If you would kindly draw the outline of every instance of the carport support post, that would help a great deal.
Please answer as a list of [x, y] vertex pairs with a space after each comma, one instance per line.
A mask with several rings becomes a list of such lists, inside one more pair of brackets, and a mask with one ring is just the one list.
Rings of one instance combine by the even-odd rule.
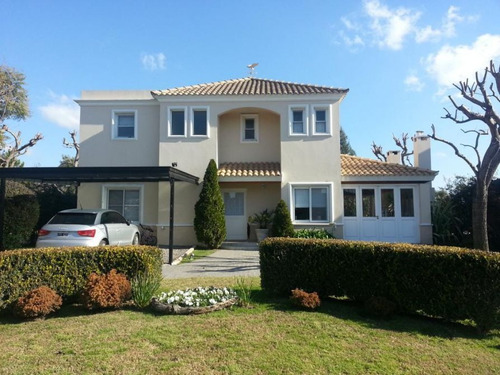
[[170, 176], [169, 182], [170, 180], [170, 208], [169, 229], [169, 264], [171, 265], [173, 262], [173, 245], [174, 241], [173, 237], [174, 233], [174, 197], [175, 179], [171, 177]]
[[4, 251], [4, 224], [5, 204], [6, 182], [5, 178], [1, 178], [3, 179], [0, 179], [0, 251]]

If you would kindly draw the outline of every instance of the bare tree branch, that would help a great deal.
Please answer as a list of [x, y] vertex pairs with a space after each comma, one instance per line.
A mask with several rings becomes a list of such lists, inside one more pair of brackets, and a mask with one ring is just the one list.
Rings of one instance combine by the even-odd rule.
[[69, 132], [69, 133], [71, 137], [71, 143], [65, 140], [67, 139], [63, 138], [63, 145], [68, 148], [75, 148], [74, 166], [78, 168], [80, 150], [80, 146], [77, 140], [76, 139], [76, 135], [77, 131], [73, 130]]
[[386, 155], [384, 155], [382, 146], [380, 146], [376, 145], [374, 141], [372, 141], [371, 149], [372, 153], [376, 156], [378, 160], [385, 162], [387, 161], [387, 159]]
[[0, 132], [4, 133], [8, 133], [13, 139], [13, 145], [5, 148], [0, 156], [0, 167], [12, 167], [16, 159], [20, 156], [25, 154], [29, 148], [34, 146], [39, 140], [43, 139], [42, 134], [38, 133], [26, 143], [23, 145], [21, 145], [21, 132], [16, 133], [10, 130], [8, 126], [4, 124], [1, 128]]
[[408, 133], [402, 133], [401, 138], [397, 138], [393, 133], [393, 139], [396, 145], [402, 150], [401, 159], [403, 165], [409, 164], [407, 165], [413, 166], [409, 158], [409, 156], [413, 155], [413, 151], [409, 153], [408, 149], [407, 142], [409, 138]]

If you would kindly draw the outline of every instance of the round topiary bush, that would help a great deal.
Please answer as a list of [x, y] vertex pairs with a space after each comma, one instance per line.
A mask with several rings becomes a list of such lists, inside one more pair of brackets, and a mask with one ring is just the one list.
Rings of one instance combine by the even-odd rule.
[[30, 244], [30, 239], [35, 231], [39, 216], [39, 205], [36, 194], [30, 189], [21, 183], [13, 181], [6, 181], [6, 191], [4, 231], [4, 249], [12, 249], [21, 248]]
[[280, 200], [276, 207], [274, 214], [273, 219], [271, 230], [271, 236], [276, 237], [294, 237], [295, 231], [291, 219], [289, 210], [284, 200]]

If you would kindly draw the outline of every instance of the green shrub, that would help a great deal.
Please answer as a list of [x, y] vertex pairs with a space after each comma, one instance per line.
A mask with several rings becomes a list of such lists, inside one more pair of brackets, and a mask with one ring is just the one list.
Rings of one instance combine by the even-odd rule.
[[432, 316], [439, 316], [449, 320], [473, 319], [481, 330], [491, 328], [497, 319], [500, 306], [500, 254], [449, 247], [336, 240], [320, 240], [269, 238], [260, 244], [261, 281], [263, 289], [286, 296], [291, 289], [298, 288], [317, 291], [320, 296], [344, 296], [363, 302], [374, 296], [383, 297], [395, 303], [397, 309], [408, 312], [421, 311]]
[[296, 238], [301, 238], [320, 239], [330, 239], [335, 237], [325, 229], [301, 229], [295, 231], [294, 236]]
[[290, 213], [286, 204], [285, 200], [280, 200], [276, 207], [274, 214], [271, 231], [271, 236], [276, 237], [294, 237], [294, 228], [291, 220]]
[[152, 272], [161, 273], [162, 256], [161, 249], [155, 247], [139, 246], [106, 246], [101, 248], [85, 247], [32, 249], [15, 250], [0, 252], [0, 310], [7, 308], [21, 296], [25, 293], [40, 286], [45, 285], [51, 288], [64, 298], [77, 296], [82, 292], [90, 273], [106, 273], [114, 269], [131, 279], [141, 272], [148, 270]]
[[212, 158], [208, 165], [204, 177], [202, 191], [200, 192], [199, 199], [195, 205], [195, 210], [194, 227], [197, 239], [200, 243], [205, 244], [207, 248], [214, 249], [218, 249], [226, 238], [225, 215], [223, 199], [218, 182], [217, 171], [217, 167], [215, 162]]
[[4, 232], [4, 245], [5, 249], [16, 249], [28, 245], [33, 234], [36, 230], [39, 214], [39, 205], [35, 193], [21, 183], [7, 180], [6, 183], [6, 189]]
[[138, 274], [131, 280], [132, 290], [132, 298], [136, 306], [140, 308], [144, 308], [149, 305], [153, 297], [157, 292], [160, 287], [161, 281], [162, 279], [160, 274], [153, 272], [146, 271]]

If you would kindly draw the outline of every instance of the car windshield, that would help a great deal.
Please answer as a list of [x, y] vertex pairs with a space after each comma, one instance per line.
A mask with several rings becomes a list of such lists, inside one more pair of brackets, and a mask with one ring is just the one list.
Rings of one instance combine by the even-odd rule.
[[92, 225], [95, 223], [96, 213], [58, 213], [52, 218], [48, 224], [71, 224], [88, 225]]

